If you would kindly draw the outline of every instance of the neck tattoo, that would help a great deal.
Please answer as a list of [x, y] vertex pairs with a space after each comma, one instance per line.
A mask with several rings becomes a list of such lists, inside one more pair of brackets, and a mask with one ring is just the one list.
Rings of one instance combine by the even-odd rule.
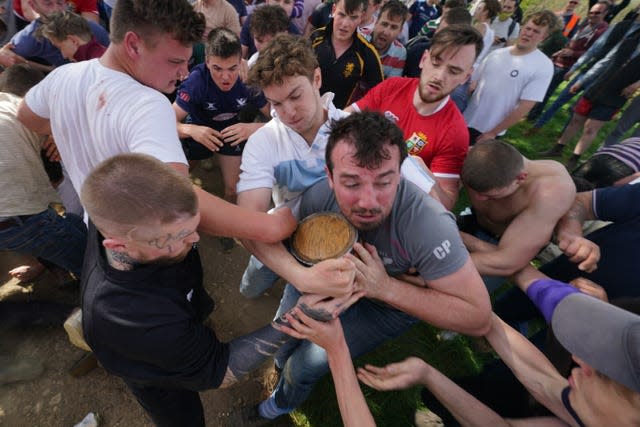
[[127, 254], [123, 252], [118, 252], [106, 249], [107, 260], [110, 266], [118, 270], [129, 271], [134, 269], [137, 267], [138, 263]]

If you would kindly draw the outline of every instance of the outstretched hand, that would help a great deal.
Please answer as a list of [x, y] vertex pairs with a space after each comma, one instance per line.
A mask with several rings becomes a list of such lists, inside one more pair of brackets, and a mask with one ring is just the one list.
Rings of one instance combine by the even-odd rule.
[[423, 383], [422, 379], [429, 369], [429, 365], [424, 361], [416, 357], [410, 357], [401, 362], [390, 364], [383, 367], [379, 367], [368, 365], [357, 369], [357, 375], [360, 381], [373, 388], [381, 391], [405, 389]]

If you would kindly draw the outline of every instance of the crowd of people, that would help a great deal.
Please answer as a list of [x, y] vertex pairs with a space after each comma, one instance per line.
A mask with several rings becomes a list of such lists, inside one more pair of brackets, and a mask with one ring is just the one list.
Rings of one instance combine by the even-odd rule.
[[[157, 426], [205, 426], [199, 391], [229, 386], [271, 358], [278, 380], [267, 399], [234, 412], [234, 425], [265, 425], [301, 406], [321, 378], [331, 371], [344, 425], [349, 427], [375, 425], [357, 380], [382, 391], [423, 384], [425, 404], [450, 425], [505, 425], [640, 426], [640, 329], [637, 248], [640, 243], [640, 128], [624, 139], [639, 120], [640, 59], [638, 7], [615, 24], [611, 22], [630, 2], [589, 1], [588, 18], [578, 16], [579, 0], [570, 0], [562, 10], [523, 10], [516, 0], [420, 0], [407, 4], [399, 0], [266, 0], [262, 3], [239, 0], [14, 0], [5, 10], [6, 43], [0, 50], [0, 182], [0, 249], [30, 255], [30, 262], [9, 272], [24, 283], [37, 278], [45, 269], [67, 272], [79, 281], [83, 338], [104, 370], [120, 378]], [[206, 322], [215, 305], [202, 284], [202, 265], [197, 246], [201, 233], [218, 236], [225, 252], [240, 243], [251, 255], [238, 289], [245, 298], [259, 298], [281, 278], [287, 283], [273, 321], [254, 332], [222, 343]], [[352, 360], [404, 332], [420, 321], [453, 333], [485, 338], [499, 357], [502, 370], [487, 366], [480, 376], [457, 383], [415, 356], [386, 366], [354, 368]], [[287, 240], [301, 219], [326, 210], [340, 214], [358, 231], [358, 240], [346, 255], [304, 266], [292, 254]], [[533, 139], [560, 107], [579, 93], [564, 131], [539, 160], [526, 158], [509, 141], [509, 130], [525, 119], [533, 123], [526, 135]], [[221, 170], [223, 197], [208, 193], [188, 178], [196, 167], [206, 174], [215, 155]], [[601, 142], [597, 132], [630, 101], [615, 130]], [[523, 402], [532, 397], [548, 411], [535, 419]], [[565, 146], [582, 133], [566, 165], [559, 161]], [[549, 327], [528, 338], [531, 319], [543, 319]], [[461, 193], [468, 199], [469, 209], [455, 217]], [[590, 158], [582, 158], [594, 141], [604, 145]], [[584, 222], [611, 222], [591, 232]], [[503, 387], [508, 397], [494, 404]], [[540, 254], [556, 251], [551, 261]]]

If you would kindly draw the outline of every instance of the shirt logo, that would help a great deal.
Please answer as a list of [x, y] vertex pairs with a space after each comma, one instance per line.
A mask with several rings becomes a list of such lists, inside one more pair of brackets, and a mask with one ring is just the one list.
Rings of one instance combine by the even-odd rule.
[[218, 109], [217, 108], [214, 102], [206, 102], [206, 104], [205, 109], [208, 110], [214, 111]]
[[350, 62], [345, 65], [345, 68], [343, 72], [343, 76], [346, 78], [350, 77], [354, 71], [355, 65], [353, 62]]
[[428, 145], [428, 138], [424, 133], [420, 132], [414, 132], [409, 139], [406, 140], [407, 150], [410, 155], [418, 155], [422, 151], [424, 147]]
[[237, 106], [240, 108], [245, 106], [247, 102], [247, 98], [239, 98], [237, 99], [236, 100]]
[[194, 290], [192, 289], [187, 293], [186, 297], [187, 301], [191, 302]]
[[189, 102], [190, 98], [190, 96], [185, 92], [181, 92], [183, 91], [179, 92], [178, 97], [184, 101], [185, 102]]
[[389, 111], [385, 111], [384, 114], [385, 117], [392, 122], [395, 123], [399, 120], [399, 117], [394, 114], [393, 112]]
[[437, 259], [441, 260], [445, 258], [450, 252], [450, 250], [451, 244], [449, 240], [445, 240], [438, 246], [433, 250], [433, 254], [435, 255]]

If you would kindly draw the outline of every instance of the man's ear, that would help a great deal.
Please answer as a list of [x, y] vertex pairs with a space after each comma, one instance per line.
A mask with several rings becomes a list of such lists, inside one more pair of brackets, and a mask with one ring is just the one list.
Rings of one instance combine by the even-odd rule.
[[76, 46], [80, 46], [83, 45], [83, 41], [82, 38], [76, 35], [69, 35], [67, 36]]
[[425, 62], [429, 60], [429, 49], [425, 49], [419, 63], [419, 68], [422, 69]]
[[130, 58], [138, 58], [140, 54], [140, 49], [142, 48], [143, 40], [136, 33], [132, 31], [128, 31], [125, 35], [123, 39], [123, 44], [125, 48], [125, 51]]
[[333, 182], [333, 176], [327, 165], [325, 165], [324, 168], [328, 179], [328, 183], [331, 189], [333, 190], [334, 187]]
[[120, 238], [114, 237], [112, 238], [104, 238], [102, 243], [105, 248], [115, 252], [127, 252], [127, 242]]
[[314, 70], [313, 78], [313, 82], [314, 86], [319, 90], [322, 85], [322, 80], [321, 71], [319, 67]]
[[522, 171], [517, 175], [516, 179], [518, 183], [519, 184], [520, 184], [525, 181], [525, 180], [528, 176], [528, 172], [524, 171]]

